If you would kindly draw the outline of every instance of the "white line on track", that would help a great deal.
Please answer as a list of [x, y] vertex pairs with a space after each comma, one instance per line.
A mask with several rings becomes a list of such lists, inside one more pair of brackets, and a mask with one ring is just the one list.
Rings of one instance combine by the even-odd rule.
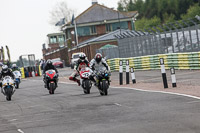
[[17, 121], [17, 119], [12, 119], [8, 121], [11, 121], [9, 122]]
[[57, 82], [59, 83], [72, 85], [77, 85], [77, 83], [73, 83], [65, 82]]
[[200, 100], [200, 97], [190, 95], [178, 93], [169, 92], [161, 91], [147, 90], [139, 89], [135, 88], [123, 87], [115, 87], [111, 86], [111, 88], [118, 88], [118, 89], [122, 88], [131, 90], [135, 90], [145, 92], [151, 92], [160, 93], [167, 94], [171, 94], [175, 95], [188, 97]]
[[16, 130], [21, 133], [25, 133], [20, 129]]
[[[116, 88], [121, 89], [122, 88], [131, 90], [135, 90], [145, 92], [152, 92], [156, 93], [171, 94], [181, 96], [188, 97], [200, 100], [200, 97], [190, 95], [178, 93], [170, 92], [160, 91], [150, 90], [146, 90], [134, 88], [126, 87], [119, 87], [109, 86], [112, 88]], [[69, 84], [71, 84], [74, 85], [72, 84], [76, 85], [76, 83], [61, 82], [58, 83]]]
[[122, 105], [118, 103], [113, 103], [116, 105], [121, 107]]

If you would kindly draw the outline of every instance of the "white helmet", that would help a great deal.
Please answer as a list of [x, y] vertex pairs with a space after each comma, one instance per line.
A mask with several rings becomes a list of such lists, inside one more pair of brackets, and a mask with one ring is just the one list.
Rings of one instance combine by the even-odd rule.
[[5, 73], [8, 72], [8, 66], [7, 65], [3, 65], [2, 67], [2, 71]]
[[17, 67], [17, 65], [15, 64], [13, 64], [12, 67], [13, 68]]
[[82, 61], [86, 59], [86, 57], [85, 53], [81, 53], [80, 55], [79, 53], [79, 57]]

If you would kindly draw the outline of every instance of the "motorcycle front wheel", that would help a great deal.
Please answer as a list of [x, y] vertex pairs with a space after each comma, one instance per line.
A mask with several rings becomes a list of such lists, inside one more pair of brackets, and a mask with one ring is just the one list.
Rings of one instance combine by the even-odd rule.
[[6, 93], [6, 99], [7, 101], [11, 101], [12, 93], [12, 92], [11, 88], [7, 88]]
[[106, 80], [103, 80], [101, 84], [99, 85], [101, 85], [100, 88], [101, 89], [100, 94], [103, 95], [107, 95], [108, 93], [108, 82], [107, 84]]
[[84, 90], [85, 95], [86, 94], [90, 94], [91, 84], [90, 80], [86, 79], [83, 81], [83, 86], [82, 86]]

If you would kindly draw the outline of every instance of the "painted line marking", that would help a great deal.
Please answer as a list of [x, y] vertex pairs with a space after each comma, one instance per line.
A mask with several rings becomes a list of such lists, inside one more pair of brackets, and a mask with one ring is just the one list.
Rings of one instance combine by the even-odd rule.
[[116, 105], [121, 107], [122, 105], [118, 103], [113, 103]]
[[[177, 93], [171, 92], [160, 91], [150, 90], [146, 90], [134, 88], [126, 87], [119, 87], [109, 86], [112, 88], [124, 89], [135, 90], [145, 92], [151, 92], [158, 93], [169, 94], [181, 96], [188, 97], [200, 100], [200, 97], [196, 96], [194, 96], [186, 94]], [[76, 83], [61, 82], [59, 83], [68, 84], [76, 85]]]
[[8, 121], [11, 121], [9, 122], [17, 121], [17, 119], [13, 119]]
[[16, 130], [21, 133], [25, 133], [20, 129]]
[[57, 83], [68, 84], [73, 85], [77, 85], [77, 83], [73, 83], [65, 82], [59, 82]]
[[116, 88], [121, 89], [122, 88], [131, 90], [135, 90], [145, 92], [151, 92], [155, 93], [153, 92], [157, 93], [170, 94], [181, 96], [182, 96], [188, 97], [200, 100], [200, 97], [190, 95], [178, 93], [170, 92], [160, 91], [150, 90], [146, 90], [134, 88], [124, 87], [113, 87], [113, 86], [110, 88]]
[[189, 102], [186, 102], [190, 104], [191, 103], [200, 103], [200, 101], [193, 101]]

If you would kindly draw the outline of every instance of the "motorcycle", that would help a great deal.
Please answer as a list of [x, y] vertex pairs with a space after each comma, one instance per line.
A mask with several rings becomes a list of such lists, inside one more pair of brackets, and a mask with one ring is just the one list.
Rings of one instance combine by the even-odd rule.
[[51, 70], [53, 69], [46, 71], [45, 74], [45, 79], [46, 81], [45, 82], [47, 86], [48, 91], [49, 89], [49, 94], [54, 94], [54, 92], [56, 88], [56, 83], [58, 80], [58, 76], [55, 71], [56, 70]]
[[15, 88], [18, 89], [19, 87], [20, 82], [21, 84], [21, 73], [20, 72], [16, 70], [17, 71], [13, 71], [13, 73], [15, 77], [14, 81], [15, 83]]
[[5, 76], [2, 81], [2, 93], [6, 96], [6, 100], [9, 101], [11, 101], [11, 98], [15, 91], [15, 85], [13, 84], [15, 84], [13, 79], [9, 76]]
[[92, 86], [91, 80], [90, 79], [91, 73], [91, 69], [87, 67], [86, 68], [82, 68], [79, 72], [80, 78], [80, 82], [82, 87], [85, 94], [90, 94], [90, 90]]
[[106, 70], [100, 70], [96, 72], [97, 86], [99, 90], [101, 96], [102, 95], [107, 95], [108, 94], [108, 90], [110, 83], [109, 76], [110, 78], [110, 73]]

